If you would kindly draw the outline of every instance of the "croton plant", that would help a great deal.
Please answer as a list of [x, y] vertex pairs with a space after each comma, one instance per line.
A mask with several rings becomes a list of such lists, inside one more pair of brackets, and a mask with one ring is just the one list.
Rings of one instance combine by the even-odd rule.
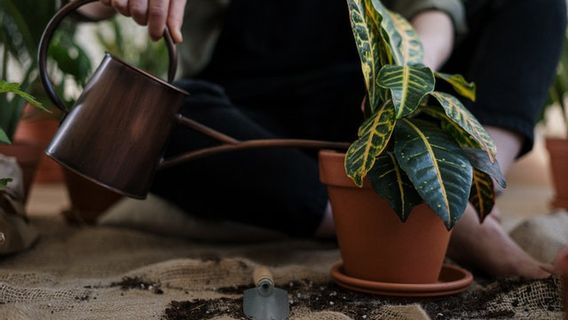
[[346, 155], [345, 164], [346, 174], [361, 188], [367, 179], [378, 194], [387, 199], [391, 206], [402, 221], [407, 219], [413, 207], [425, 201], [442, 220], [450, 230], [463, 214], [469, 201], [476, 210], [481, 221], [491, 212], [495, 201], [494, 180], [501, 187], [505, 188], [505, 182], [496, 162], [496, 148], [491, 138], [478, 121], [454, 95], [436, 91], [436, 80], [449, 83], [456, 93], [467, 99], [475, 101], [475, 86], [460, 75], [450, 75], [434, 71], [423, 64], [423, 47], [416, 32], [403, 17], [386, 9], [379, 0], [347, 0], [349, 8], [352, 28], [359, 54], [367, 91], [364, 101], [365, 120], [359, 128], [358, 138], [350, 147]]

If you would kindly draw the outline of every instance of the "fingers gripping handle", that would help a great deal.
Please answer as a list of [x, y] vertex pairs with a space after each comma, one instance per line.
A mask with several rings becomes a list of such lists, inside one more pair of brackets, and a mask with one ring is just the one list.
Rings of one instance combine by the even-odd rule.
[[[60, 109], [64, 112], [68, 112], [62, 100], [57, 94], [51, 81], [47, 73], [47, 66], [48, 50], [51, 39], [55, 31], [63, 19], [78, 8], [84, 5], [99, 0], [79, 0], [75, 1], [72, 1], [60, 9], [49, 22], [44, 31], [40, 40], [38, 55], [38, 63], [41, 82], [52, 102]], [[164, 32], [164, 38], [167, 46], [170, 63], [168, 71], [168, 81], [171, 82], [174, 80], [177, 67], [177, 57], [175, 45], [168, 29], [166, 28]]]

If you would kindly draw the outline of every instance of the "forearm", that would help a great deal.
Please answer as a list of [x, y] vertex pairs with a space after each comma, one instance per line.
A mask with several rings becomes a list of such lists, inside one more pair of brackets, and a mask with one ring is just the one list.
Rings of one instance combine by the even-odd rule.
[[424, 64], [435, 70], [437, 70], [444, 64], [451, 54], [454, 43], [454, 28], [452, 20], [449, 15], [441, 11], [433, 10], [428, 10], [418, 14], [411, 19], [411, 23], [416, 30], [423, 44], [425, 53]]

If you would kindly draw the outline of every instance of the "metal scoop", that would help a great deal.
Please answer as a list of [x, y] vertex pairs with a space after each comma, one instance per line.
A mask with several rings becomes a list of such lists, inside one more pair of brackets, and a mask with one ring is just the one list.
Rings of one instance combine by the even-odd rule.
[[289, 304], [287, 291], [274, 287], [273, 277], [269, 269], [263, 266], [255, 267], [253, 274], [253, 280], [257, 288], [245, 289], [243, 303], [243, 310], [246, 316], [256, 320], [284, 320], [288, 319], [289, 311]]

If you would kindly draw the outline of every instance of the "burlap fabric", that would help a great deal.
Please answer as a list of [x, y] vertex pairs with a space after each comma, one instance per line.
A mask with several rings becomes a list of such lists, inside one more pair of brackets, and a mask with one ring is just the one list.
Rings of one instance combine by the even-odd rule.
[[[191, 240], [189, 235], [184, 239], [107, 226], [78, 228], [65, 225], [59, 217], [32, 217], [32, 221], [41, 234], [40, 241], [29, 251], [13, 256], [3, 257], [0, 263], [0, 319], [170, 319], [167, 310], [171, 310], [173, 301], [183, 302], [204, 301], [232, 307], [233, 313], [213, 312], [214, 319], [239, 319], [234, 310], [240, 308], [241, 286], [249, 285], [252, 270], [257, 263], [271, 266], [278, 286], [288, 290], [292, 304], [292, 319], [459, 319], [560, 319], [559, 281], [552, 279], [530, 282], [513, 280], [478, 282], [464, 294], [436, 299], [390, 299], [349, 293], [331, 283], [328, 276], [329, 267], [340, 258], [334, 242], [319, 242], [285, 239], [242, 242]], [[125, 285], [126, 279], [138, 279], [142, 284]], [[212, 317], [189, 317], [186, 319], [207, 319]], [[158, 212], [154, 212], [157, 217], [166, 218]]]

